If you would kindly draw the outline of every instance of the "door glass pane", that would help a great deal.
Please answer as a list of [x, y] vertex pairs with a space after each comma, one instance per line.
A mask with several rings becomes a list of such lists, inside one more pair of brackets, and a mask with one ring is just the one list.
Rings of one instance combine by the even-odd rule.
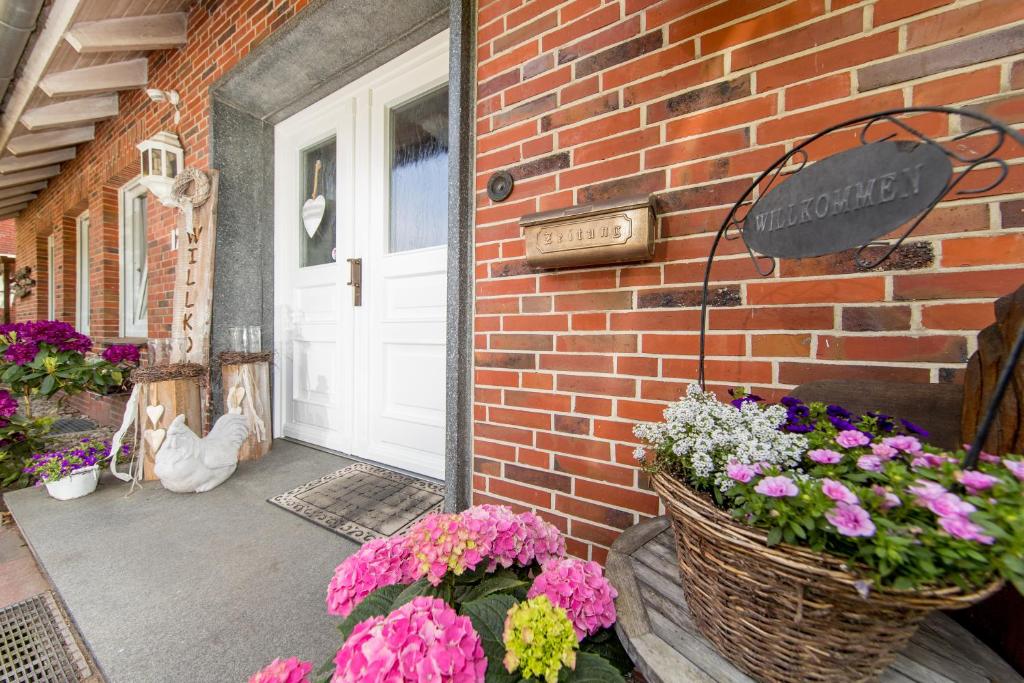
[[391, 111], [390, 134], [391, 149], [389, 251], [397, 252], [447, 244], [448, 222], [448, 86], [443, 86]]
[[336, 182], [337, 170], [335, 137], [302, 152], [301, 158], [303, 195], [300, 199], [300, 237], [302, 245], [300, 252], [300, 267], [306, 267], [330, 263], [335, 260], [336, 232]]

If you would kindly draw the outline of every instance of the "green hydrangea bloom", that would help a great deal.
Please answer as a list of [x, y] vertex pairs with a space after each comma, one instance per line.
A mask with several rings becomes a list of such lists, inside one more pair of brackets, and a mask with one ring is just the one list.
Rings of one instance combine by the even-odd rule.
[[503, 640], [507, 651], [504, 661], [505, 668], [511, 673], [519, 669], [523, 678], [535, 677], [550, 683], [556, 683], [562, 665], [575, 669], [578, 643], [574, 629], [564, 609], [555, 607], [544, 594], [511, 607], [507, 614], [504, 627]]

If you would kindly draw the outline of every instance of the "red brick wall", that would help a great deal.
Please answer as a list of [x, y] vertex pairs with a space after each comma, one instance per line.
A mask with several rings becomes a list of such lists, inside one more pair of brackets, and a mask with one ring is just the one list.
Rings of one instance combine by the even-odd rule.
[[[600, 560], [621, 529], [659, 511], [659, 503], [634, 463], [631, 429], [635, 421], [658, 419], [666, 401], [676, 398], [696, 376], [699, 282], [714, 230], [754, 176], [808, 134], [856, 115], [898, 106], [969, 103], [1010, 123], [1024, 122], [1024, 4], [1017, 0], [750, 0], [480, 0], [478, 42], [474, 498], [478, 502], [511, 502], [539, 510], [569, 533], [571, 551]], [[759, 279], [739, 241], [725, 243], [713, 274], [717, 304], [710, 313], [708, 378], [713, 387], [743, 384], [769, 396], [814, 378], [869, 378], [927, 382], [958, 382], [978, 329], [992, 320], [991, 300], [1024, 282], [1024, 168], [1017, 148], [1007, 180], [994, 193], [944, 204], [928, 218], [896, 260], [870, 273], [856, 272], [850, 256], [782, 262], [771, 278]], [[653, 263], [538, 274], [527, 267], [518, 219], [522, 214], [639, 193], [656, 193], [661, 228]], [[489, 174], [510, 168], [518, 182], [509, 200], [493, 205], [482, 192]], [[851, 134], [830, 135], [810, 150], [813, 159], [858, 143]], [[918, 116], [915, 124], [933, 135], [951, 134], [944, 117]]]
[[15, 223], [14, 219], [0, 220], [0, 255], [15, 255]]
[[[119, 335], [119, 226], [118, 189], [139, 174], [137, 143], [164, 129], [177, 132], [186, 151], [185, 165], [208, 169], [210, 86], [273, 31], [308, 4], [308, 0], [198, 0], [189, 11], [189, 43], [180, 49], [151, 53], [149, 60], [149, 87], [177, 90], [182, 97], [182, 120], [176, 128], [169, 106], [152, 103], [141, 89], [120, 95], [120, 116], [97, 124], [95, 141], [79, 147], [76, 159], [62, 166], [62, 172], [17, 218], [17, 262], [32, 267], [39, 284], [34, 294], [19, 301], [16, 314], [21, 321], [46, 315], [46, 238], [52, 230], [86, 210], [90, 211], [90, 255], [91, 335], [98, 338]], [[173, 275], [176, 252], [170, 251], [170, 234], [174, 225], [174, 214], [151, 197], [148, 203], [149, 263], [148, 316], [150, 336], [168, 336], [171, 322]], [[63, 299], [71, 303], [60, 308], [62, 315], [73, 322], [75, 297], [74, 244], [72, 227], [71, 261], [65, 261], [61, 281]]]

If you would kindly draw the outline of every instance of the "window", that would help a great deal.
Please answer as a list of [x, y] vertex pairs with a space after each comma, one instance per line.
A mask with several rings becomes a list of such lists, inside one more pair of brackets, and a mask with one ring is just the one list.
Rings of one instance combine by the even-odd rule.
[[136, 180], [124, 186], [120, 193], [120, 303], [121, 335], [128, 337], [148, 337], [147, 294], [148, 287], [146, 189]]
[[447, 244], [448, 216], [448, 87], [444, 86], [417, 98], [392, 110], [390, 138], [391, 144], [389, 250], [392, 253]]
[[56, 279], [55, 234], [51, 233], [48, 238], [47, 243], [47, 314], [49, 320], [56, 320], [56, 298], [55, 291]]
[[335, 262], [336, 258], [336, 191], [337, 165], [336, 138], [332, 138], [302, 152], [303, 195], [301, 206], [301, 268]]
[[77, 280], [76, 295], [76, 328], [83, 334], [89, 335], [90, 307], [89, 279], [90, 275], [89, 240], [89, 215], [86, 211], [80, 215], [76, 222], [76, 276]]

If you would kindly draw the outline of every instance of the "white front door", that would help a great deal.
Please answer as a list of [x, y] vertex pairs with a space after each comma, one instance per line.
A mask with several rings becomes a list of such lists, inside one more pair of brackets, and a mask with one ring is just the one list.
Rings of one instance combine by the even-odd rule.
[[[275, 128], [275, 322], [278, 353], [275, 432], [430, 477], [444, 478], [447, 240], [448, 38], [447, 31], [281, 123]], [[361, 271], [361, 287], [357, 289], [348, 282]]]

